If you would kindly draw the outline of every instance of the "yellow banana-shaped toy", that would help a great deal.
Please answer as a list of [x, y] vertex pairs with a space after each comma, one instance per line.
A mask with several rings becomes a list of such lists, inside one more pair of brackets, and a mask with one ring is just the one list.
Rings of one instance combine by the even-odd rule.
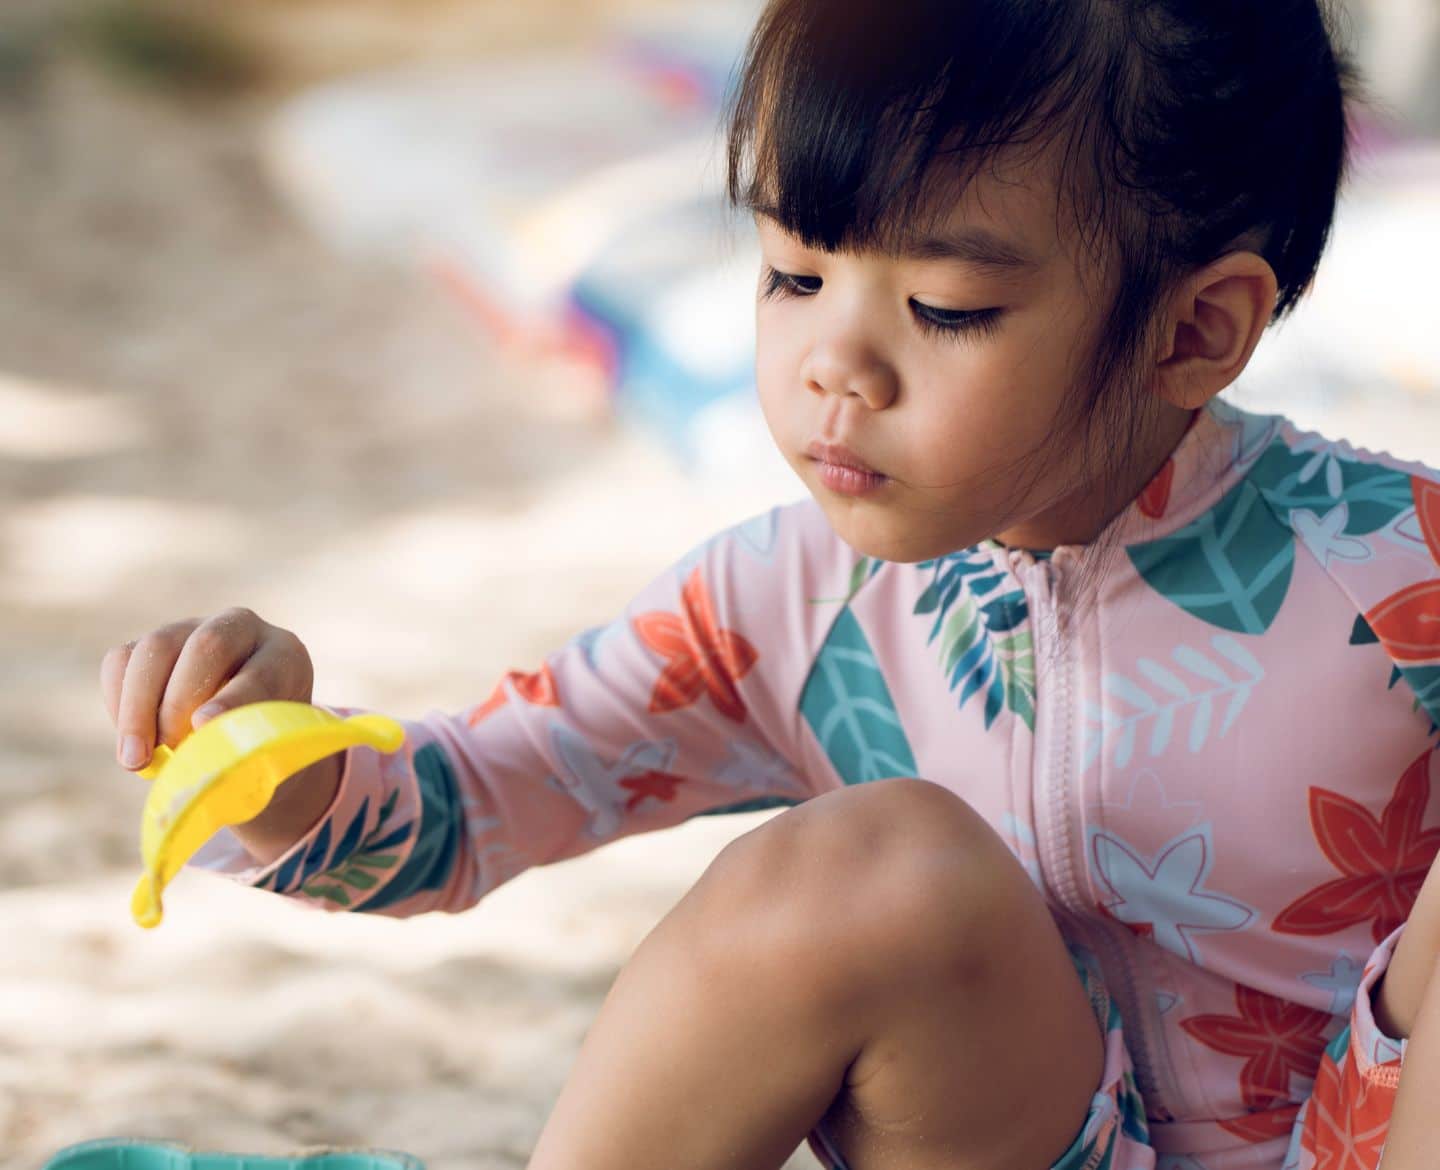
[[152, 762], [137, 774], [153, 782], [142, 813], [141, 854], [145, 869], [131, 899], [132, 916], [141, 927], [156, 927], [162, 918], [161, 892], [191, 856], [220, 828], [254, 819], [268, 804], [282, 781], [318, 760], [353, 745], [364, 744], [386, 753], [398, 751], [405, 739], [401, 724], [382, 715], [368, 714], [342, 718], [307, 703], [266, 700], [223, 712], [194, 731], [173, 750], [158, 744]]

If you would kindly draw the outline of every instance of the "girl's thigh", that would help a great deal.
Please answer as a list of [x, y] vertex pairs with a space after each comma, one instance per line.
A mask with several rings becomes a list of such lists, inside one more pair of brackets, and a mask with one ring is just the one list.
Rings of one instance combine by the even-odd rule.
[[844, 938], [816, 938], [816, 962], [844, 962], [854, 985], [849, 1004], [864, 1025], [866, 1041], [845, 1074], [843, 1088], [809, 1139], [813, 1150], [831, 1166], [862, 1170], [872, 1167], [1017, 1170], [1108, 1165], [1117, 1170], [1145, 1170], [1154, 1165], [1119, 1023], [1093, 958], [1067, 947], [1046, 904], [1004, 842], [962, 799], [947, 790], [922, 780], [893, 780], [846, 789], [813, 800], [768, 823], [735, 859], [782, 888], [805, 922], [830, 921]]

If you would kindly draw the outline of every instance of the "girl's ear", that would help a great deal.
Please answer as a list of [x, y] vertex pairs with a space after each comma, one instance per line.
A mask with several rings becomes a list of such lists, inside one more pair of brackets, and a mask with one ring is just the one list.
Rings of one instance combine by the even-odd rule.
[[1232, 382], [1242, 373], [1272, 316], [1278, 295], [1278, 281], [1269, 263], [1254, 252], [1232, 252], [1196, 272], [1183, 283], [1170, 304], [1165, 343], [1156, 371], [1156, 390], [1165, 400], [1182, 409], [1197, 410]]

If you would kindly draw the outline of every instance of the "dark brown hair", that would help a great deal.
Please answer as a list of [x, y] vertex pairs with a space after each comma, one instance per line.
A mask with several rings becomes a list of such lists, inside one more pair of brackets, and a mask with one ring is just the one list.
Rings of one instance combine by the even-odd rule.
[[884, 248], [924, 210], [937, 175], [963, 184], [1007, 147], [1058, 147], [1060, 195], [1086, 245], [1111, 262], [1120, 279], [1067, 422], [1103, 428], [1117, 467], [1142, 423], [1136, 377], [1156, 342], [1157, 304], [1185, 275], [1242, 245], [1267, 259], [1280, 284], [1274, 321], [1288, 314], [1312, 280], [1328, 238], [1348, 159], [1346, 100], [1359, 95], [1355, 67], [1336, 41], [1336, 15], [1325, 0], [771, 0], [753, 32], [728, 111], [728, 196], [735, 207], [764, 207], [791, 234], [822, 250]]

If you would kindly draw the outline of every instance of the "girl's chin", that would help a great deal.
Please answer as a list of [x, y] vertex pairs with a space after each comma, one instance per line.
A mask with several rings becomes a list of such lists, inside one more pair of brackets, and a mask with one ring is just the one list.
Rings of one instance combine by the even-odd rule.
[[896, 563], [917, 563], [938, 558], [963, 547], [949, 542], [935, 533], [918, 531], [899, 522], [896, 517], [873, 515], [878, 510], [868, 501], [846, 501], [837, 505], [821, 500], [822, 507], [836, 535], [860, 556]]

